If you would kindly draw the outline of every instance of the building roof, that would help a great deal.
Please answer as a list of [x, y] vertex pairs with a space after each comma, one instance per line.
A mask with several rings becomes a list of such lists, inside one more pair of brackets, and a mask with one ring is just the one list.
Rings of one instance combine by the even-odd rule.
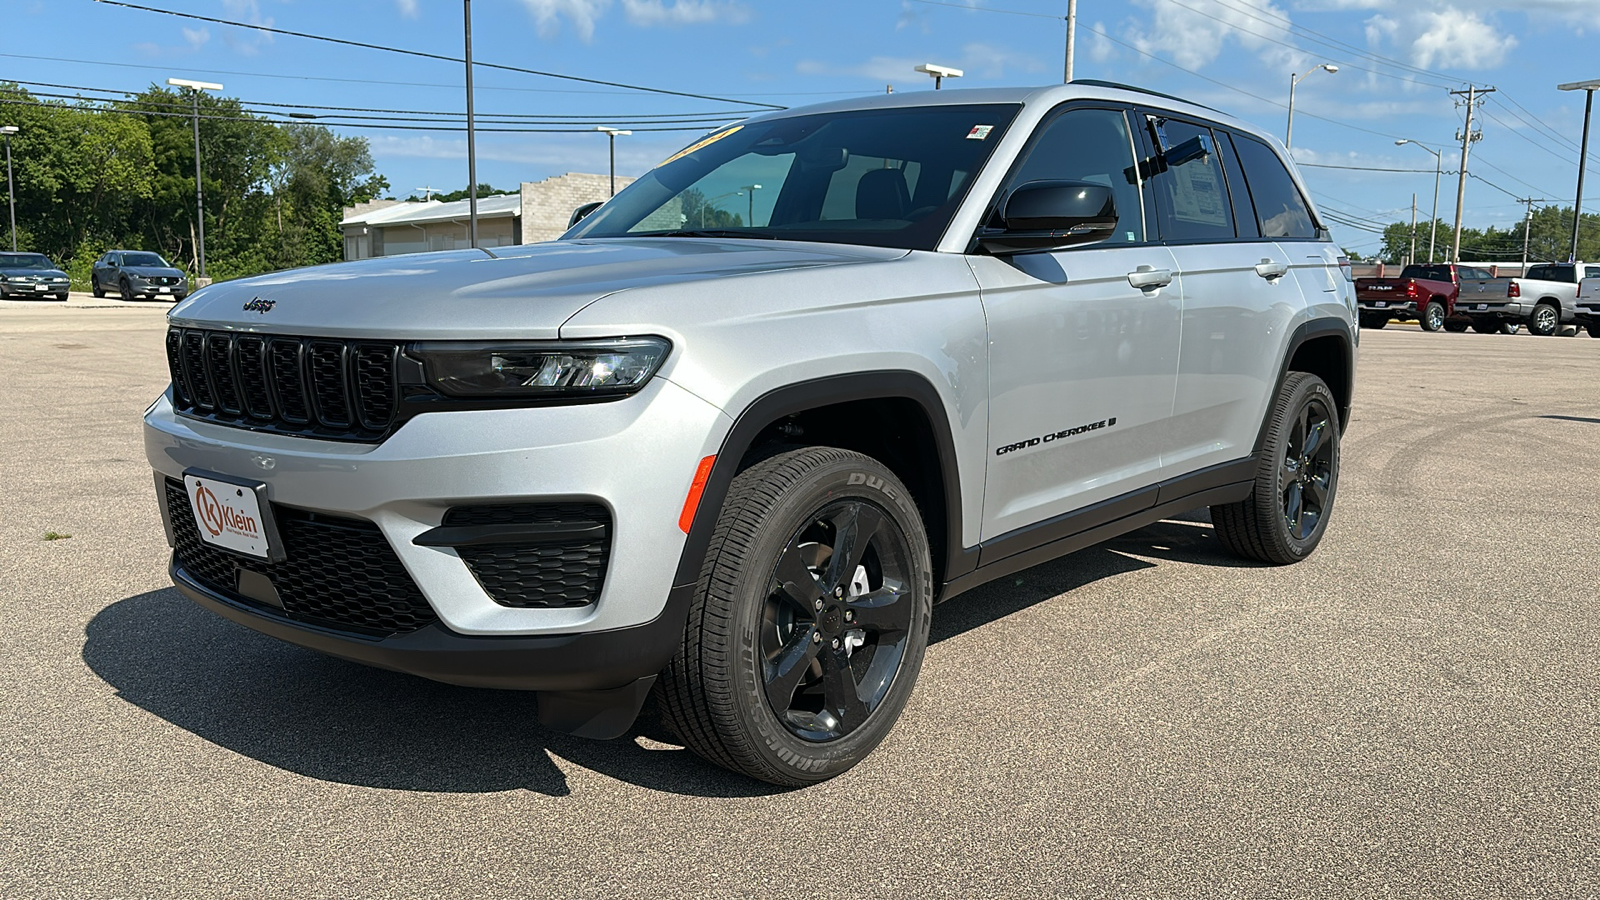
[[[465, 221], [470, 217], [469, 199], [445, 203], [435, 201], [421, 202], [408, 202], [350, 217], [341, 221], [341, 226], [363, 225], [382, 226], [459, 221]], [[519, 193], [478, 198], [478, 218], [509, 218], [521, 215], [521, 197]]]

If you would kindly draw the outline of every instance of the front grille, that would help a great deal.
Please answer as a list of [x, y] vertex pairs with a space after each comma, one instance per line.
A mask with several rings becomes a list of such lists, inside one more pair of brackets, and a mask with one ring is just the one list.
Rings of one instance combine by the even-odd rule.
[[465, 507], [449, 509], [442, 523], [446, 526], [499, 525], [604, 526], [603, 530], [591, 536], [522, 544], [491, 544], [457, 547], [457, 552], [486, 592], [499, 605], [516, 608], [555, 608], [587, 606], [597, 601], [602, 587], [609, 557], [610, 516], [606, 507], [590, 503], [558, 503]]
[[398, 343], [276, 336], [240, 335], [229, 332], [171, 328], [167, 337], [167, 354], [177, 412], [187, 416], [226, 425], [325, 439], [377, 442], [395, 426], [398, 390], [396, 375]]
[[[409, 633], [436, 621], [437, 617], [379, 529], [369, 521], [336, 517], [274, 505], [272, 509], [287, 559], [279, 564], [240, 556], [203, 543], [183, 483], [168, 479], [164, 487], [176, 542], [175, 563], [201, 585], [238, 602], [248, 603], [307, 624], [375, 636]], [[240, 570], [262, 574], [272, 583], [284, 608], [279, 610], [238, 593]]]

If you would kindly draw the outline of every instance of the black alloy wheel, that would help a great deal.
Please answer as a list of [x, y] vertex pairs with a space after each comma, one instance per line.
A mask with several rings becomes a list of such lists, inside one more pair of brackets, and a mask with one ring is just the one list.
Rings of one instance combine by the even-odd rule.
[[1451, 333], [1462, 333], [1468, 330], [1469, 326], [1469, 322], [1463, 319], [1446, 319], [1443, 325], [1445, 331]]
[[1307, 372], [1293, 372], [1285, 379], [1269, 417], [1252, 494], [1243, 501], [1211, 507], [1214, 526], [1223, 544], [1242, 557], [1280, 565], [1296, 562], [1312, 554], [1324, 534], [1337, 490], [1341, 425], [1332, 393], [1321, 379]]
[[132, 301], [134, 297], [129, 281], [124, 277], [119, 283], [120, 298], [125, 301]]
[[1499, 323], [1498, 332], [1505, 335], [1514, 335], [1520, 330], [1521, 326], [1520, 322], [1509, 320], [1503, 320]]
[[837, 502], [815, 513], [793, 536], [776, 563], [762, 615], [760, 636], [766, 697], [774, 713], [792, 734], [809, 741], [830, 741], [857, 730], [883, 701], [904, 658], [913, 617], [909, 544], [878, 506], [861, 500]]
[[1436, 301], [1430, 301], [1425, 307], [1419, 319], [1419, 323], [1424, 331], [1431, 332], [1437, 332], [1443, 329], [1445, 322], [1445, 312], [1443, 304]]
[[1556, 334], [1559, 327], [1559, 313], [1555, 305], [1547, 303], [1539, 303], [1528, 320], [1528, 328], [1530, 333], [1539, 336], [1550, 336]]
[[888, 734], [912, 693], [926, 647], [934, 588], [929, 543], [912, 495], [888, 467], [862, 454], [829, 446], [776, 450], [738, 473], [721, 505], [678, 652], [657, 681], [656, 698], [664, 719], [688, 748], [714, 764], [784, 787], [811, 784], [839, 775], [865, 758]]
[[106, 293], [104, 289], [100, 285], [97, 275], [91, 273], [91, 289], [92, 293], [95, 298], [104, 298]]

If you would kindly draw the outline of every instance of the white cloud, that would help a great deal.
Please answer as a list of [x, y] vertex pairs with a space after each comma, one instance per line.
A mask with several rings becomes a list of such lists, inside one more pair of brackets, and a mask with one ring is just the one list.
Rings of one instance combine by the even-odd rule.
[[742, 24], [750, 19], [750, 11], [740, 3], [712, 0], [677, 0], [669, 5], [663, 0], [621, 0], [629, 22], [639, 26], [678, 25], [711, 23]]
[[410, 19], [415, 19], [419, 16], [418, 0], [396, 0], [396, 4], [398, 11], [402, 17]]
[[1099, 63], [1103, 63], [1116, 59], [1118, 55], [1116, 46], [1106, 37], [1107, 25], [1096, 20], [1091, 29], [1078, 39], [1088, 38], [1090, 60]]
[[1426, 26], [1411, 43], [1415, 64], [1424, 68], [1490, 69], [1499, 67], [1505, 60], [1508, 52], [1519, 44], [1515, 37], [1501, 32], [1474, 13], [1463, 13], [1457, 10], [1426, 12], [1413, 16], [1413, 20]]
[[522, 0], [532, 15], [539, 33], [543, 37], [549, 38], [559, 33], [562, 20], [567, 20], [579, 38], [585, 42], [592, 40], [596, 21], [611, 5], [610, 0]]
[[192, 29], [185, 27], [181, 28], [181, 32], [191, 48], [197, 50], [208, 42], [210, 38], [209, 29], [203, 26], [198, 29]]
[[1230, 41], [1254, 52], [1274, 68], [1293, 69], [1310, 58], [1292, 45], [1296, 42], [1288, 27], [1289, 13], [1268, 0], [1231, 0], [1227, 3], [1208, 3], [1191, 8], [1157, 0], [1134, 0], [1135, 4], [1150, 10], [1152, 19], [1148, 30], [1136, 25], [1127, 30], [1127, 40], [1141, 51], [1157, 55], [1190, 69], [1200, 69], [1224, 53]]
[[[234, 29], [226, 29], [223, 33], [223, 39], [232, 50], [242, 55], [249, 56], [258, 55], [263, 45], [273, 43], [273, 36], [270, 32], [259, 31], [239, 32]], [[244, 21], [252, 25], [272, 27], [274, 23], [273, 18], [261, 16], [258, 0], [223, 0], [224, 10], [229, 18]]]

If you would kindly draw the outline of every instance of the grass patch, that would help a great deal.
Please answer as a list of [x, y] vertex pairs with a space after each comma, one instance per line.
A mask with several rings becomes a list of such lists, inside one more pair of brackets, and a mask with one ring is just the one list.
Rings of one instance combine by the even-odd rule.
[[52, 541], [69, 539], [73, 536], [66, 533], [62, 533], [54, 531], [46, 531], [43, 536], [43, 540], [48, 541]]

